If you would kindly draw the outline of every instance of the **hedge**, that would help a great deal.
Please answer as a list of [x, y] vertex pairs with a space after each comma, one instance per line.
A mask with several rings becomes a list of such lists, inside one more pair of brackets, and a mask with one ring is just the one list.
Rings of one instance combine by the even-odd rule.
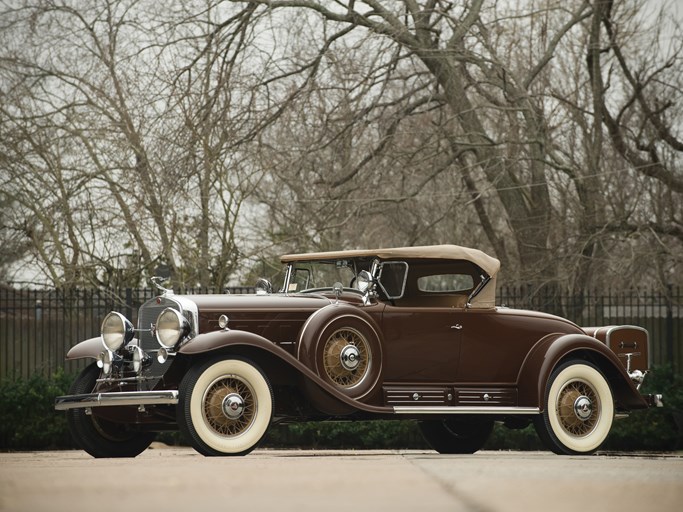
[[75, 377], [60, 370], [48, 378], [38, 374], [26, 379], [3, 379], [0, 383], [0, 450], [37, 450], [69, 448], [74, 446], [68, 430], [65, 414], [54, 410], [54, 397], [66, 394]]
[[[65, 414], [54, 410], [54, 397], [67, 393], [74, 376], [59, 371], [47, 378], [39, 375], [26, 379], [0, 381], [0, 450], [38, 450], [72, 448], [74, 444], [68, 432]], [[413, 421], [386, 421], [328, 422], [314, 422], [272, 426], [262, 446], [271, 448], [354, 449], [423, 449], [427, 447]], [[656, 392], [664, 394], [665, 407], [633, 412], [628, 418], [616, 421], [603, 449], [618, 451], [673, 451], [683, 448], [683, 378], [667, 366], [659, 366], [647, 378], [642, 392]], [[539, 450], [543, 448], [532, 426], [519, 430], [511, 430], [498, 424], [484, 449], [498, 450]], [[160, 436], [161, 441], [173, 444], [179, 444], [179, 435], [166, 433]]]

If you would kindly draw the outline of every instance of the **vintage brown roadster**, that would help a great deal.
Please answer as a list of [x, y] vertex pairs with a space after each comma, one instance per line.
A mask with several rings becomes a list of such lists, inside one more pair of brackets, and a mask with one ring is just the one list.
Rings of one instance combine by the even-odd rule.
[[67, 359], [93, 358], [74, 383], [68, 396], [57, 397], [55, 409], [66, 410], [74, 440], [93, 457], [132, 457], [147, 449], [159, 431], [179, 429], [198, 452], [207, 455], [245, 455], [255, 448], [273, 423], [314, 420], [405, 419], [417, 421], [426, 441], [439, 453], [472, 453], [483, 447], [496, 421], [516, 429], [532, 423], [548, 448], [559, 454], [588, 454], [597, 450], [608, 435], [616, 414], [662, 404], [660, 395], [642, 395], [638, 390], [648, 370], [648, 332], [636, 326], [585, 328], [553, 315], [494, 306], [499, 261], [477, 250], [451, 245], [431, 246], [289, 255], [281, 257], [286, 269], [283, 287], [275, 294], [269, 282], [262, 279], [253, 295], [175, 295], [170, 289], [140, 306], [136, 328], [121, 313], [111, 312], [103, 320], [100, 337], [84, 340], [69, 351]]

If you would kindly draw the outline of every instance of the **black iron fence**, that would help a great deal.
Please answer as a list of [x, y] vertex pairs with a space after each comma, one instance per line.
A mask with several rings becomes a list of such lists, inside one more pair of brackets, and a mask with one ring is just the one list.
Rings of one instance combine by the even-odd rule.
[[[84, 361], [65, 361], [66, 352], [78, 341], [99, 335], [101, 320], [110, 311], [115, 310], [124, 314], [135, 323], [139, 306], [157, 294], [156, 289], [137, 289], [109, 290], [87, 289], [24, 290], [0, 287], [0, 378], [27, 377], [36, 373], [47, 375], [62, 367], [70, 373], [84, 367]], [[625, 293], [587, 293], [580, 295], [540, 295], [524, 288], [500, 288], [497, 303], [507, 306], [550, 312], [563, 316], [583, 326], [598, 326], [631, 324], [646, 328], [650, 334], [653, 364], [672, 364], [678, 373], [683, 373], [683, 309], [680, 287], [670, 287], [663, 292], [636, 290]], [[221, 289], [219, 293], [253, 293], [252, 287]], [[215, 290], [184, 290], [188, 293], [207, 293]]]
[[[62, 367], [66, 372], [74, 372], [84, 367], [88, 361], [65, 361], [69, 349], [78, 342], [99, 335], [101, 323], [105, 315], [111, 311], [121, 312], [136, 325], [138, 308], [146, 301], [158, 295], [159, 291], [153, 288], [99, 289], [74, 289], [26, 290], [0, 287], [0, 379], [5, 378], [27, 377], [36, 373], [47, 375]], [[221, 290], [205, 289], [189, 289], [180, 291], [184, 293], [253, 293], [253, 287], [234, 287]]]

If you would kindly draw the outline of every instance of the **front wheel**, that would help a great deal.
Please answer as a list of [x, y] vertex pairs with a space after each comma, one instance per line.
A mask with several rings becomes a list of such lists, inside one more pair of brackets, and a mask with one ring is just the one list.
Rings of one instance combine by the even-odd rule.
[[259, 368], [246, 359], [215, 357], [191, 368], [183, 379], [179, 389], [179, 401], [177, 411], [179, 428], [197, 452], [208, 456], [245, 455], [254, 449], [264, 436], [271, 422], [273, 410], [273, 393], [269, 381]]
[[[76, 444], [95, 458], [135, 457], [149, 447], [156, 437], [156, 433], [131, 430], [125, 425], [112, 422], [98, 417], [95, 410], [88, 414], [85, 409], [71, 409], [67, 411], [67, 420], [70, 432]], [[82, 371], [72, 385], [69, 394], [74, 395], [91, 393], [94, 389], [96, 381], [100, 374], [100, 370], [94, 362]]]
[[613, 396], [609, 385], [602, 373], [591, 363], [580, 360], [572, 360], [561, 365], [552, 372], [547, 385], [546, 396], [546, 406], [544, 412], [535, 418], [534, 423], [539, 436], [549, 449], [558, 454], [570, 455], [589, 454], [595, 452], [605, 440], [610, 431], [614, 415], [614, 405]]
[[442, 454], [471, 454], [481, 449], [490, 436], [494, 423], [491, 419], [476, 419], [456, 418], [441, 421], [435, 420], [419, 422], [419, 427], [424, 438], [433, 449]]

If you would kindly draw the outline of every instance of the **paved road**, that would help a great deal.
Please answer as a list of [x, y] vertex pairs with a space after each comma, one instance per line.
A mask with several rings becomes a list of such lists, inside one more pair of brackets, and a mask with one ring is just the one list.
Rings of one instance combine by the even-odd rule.
[[243, 458], [205, 458], [188, 449], [154, 446], [135, 459], [119, 460], [96, 460], [79, 451], [15, 453], [0, 453], [0, 511], [92, 511], [99, 512], [140, 510], [198, 512], [206, 510], [226, 512], [278, 511], [374, 511], [378, 510], [435, 512], [552, 511], [680, 511], [683, 506], [683, 456], [618, 456], [562, 457], [540, 452], [482, 452], [469, 456], [442, 456], [427, 451], [257, 451]]

